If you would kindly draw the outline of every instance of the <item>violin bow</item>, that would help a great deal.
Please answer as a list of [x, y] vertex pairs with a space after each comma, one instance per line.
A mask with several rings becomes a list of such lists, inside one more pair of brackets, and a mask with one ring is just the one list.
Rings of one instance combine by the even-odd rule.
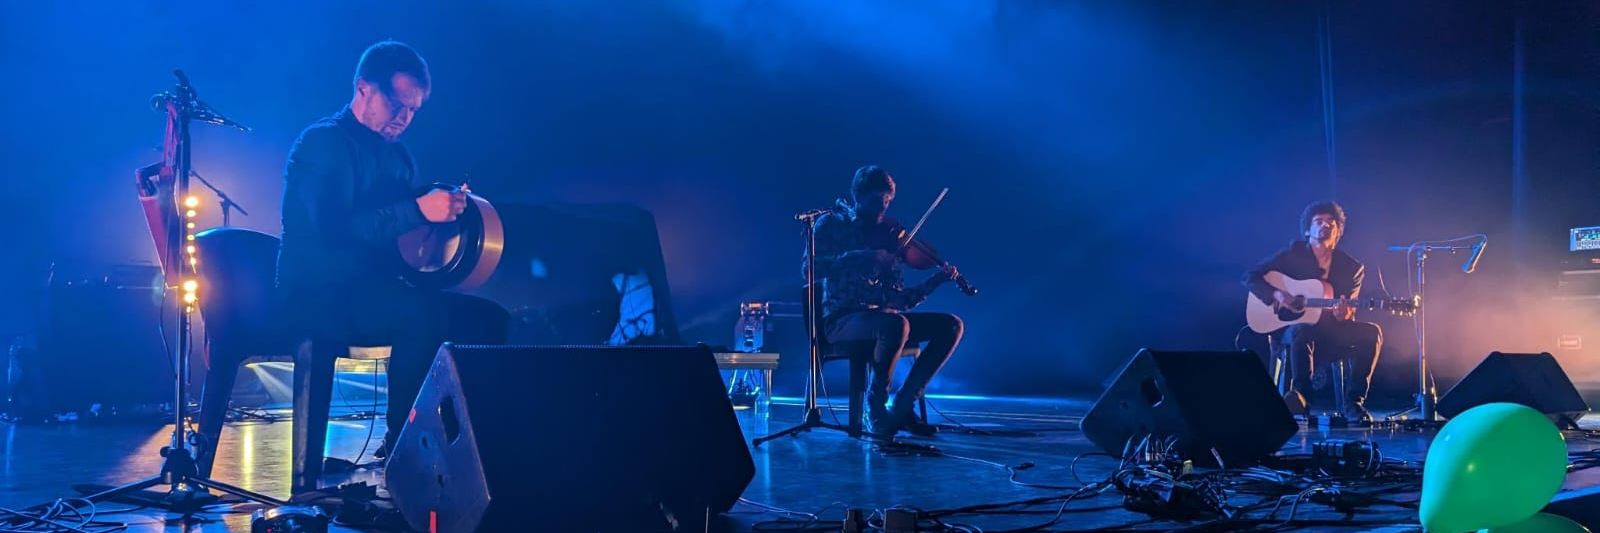
[[901, 247], [915, 239], [916, 234], [924, 224], [934, 210], [941, 202], [948, 192], [949, 188], [944, 188], [933, 201], [913, 228], [909, 231], [904, 243], [901, 243]]

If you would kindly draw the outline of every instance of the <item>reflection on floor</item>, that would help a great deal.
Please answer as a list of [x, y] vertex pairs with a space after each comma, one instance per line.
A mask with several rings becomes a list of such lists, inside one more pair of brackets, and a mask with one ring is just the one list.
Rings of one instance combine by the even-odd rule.
[[[758, 470], [741, 503], [718, 525], [740, 531], [799, 526], [774, 521], [808, 521], [819, 530], [839, 530], [847, 509], [862, 509], [868, 514], [896, 507], [920, 509], [944, 523], [996, 531], [1055, 521], [1047, 530], [1076, 530], [1133, 524], [1146, 531], [1181, 529], [1201, 522], [1163, 521], [1127, 509], [1117, 489], [1096, 494], [1075, 489], [1107, 477], [1118, 462], [1084, 453], [1099, 451], [1078, 431], [1078, 422], [1091, 405], [1091, 399], [932, 398], [932, 421], [941, 425], [942, 432], [933, 438], [904, 438], [904, 442], [934, 446], [937, 452], [873, 444], [829, 430], [816, 430], [751, 448]], [[4, 434], [3, 464], [0, 468], [0, 507], [17, 509], [76, 495], [74, 485], [127, 483], [154, 474], [162, 464], [159, 449], [169, 443], [170, 424], [99, 424], [83, 421], [65, 424], [0, 426]], [[215, 478], [275, 497], [287, 497], [290, 474], [290, 423], [286, 417], [275, 421], [243, 420], [230, 424], [223, 433]], [[1419, 481], [1402, 475], [1380, 502], [1350, 516], [1308, 499], [1285, 499], [1272, 520], [1293, 520], [1307, 531], [1360, 531], [1397, 523], [1393, 531], [1415, 531], [1415, 510], [1406, 503], [1416, 501]], [[1435, 432], [1398, 429], [1317, 429], [1303, 430], [1287, 445], [1284, 454], [1309, 453], [1313, 444], [1330, 439], [1370, 440], [1388, 460], [1421, 461]], [[361, 417], [365, 404], [332, 424], [328, 456], [366, 463], [384, 430], [381, 418]], [[747, 439], [797, 424], [803, 413], [796, 401], [781, 398], [765, 415], [747, 409], [736, 411]], [[106, 514], [129, 506], [110, 502], [98, 506], [98, 521], [126, 522], [133, 531], [182, 530], [158, 510]], [[251, 506], [240, 506], [202, 515], [211, 520], [188, 531], [249, 531]], [[324, 485], [355, 482], [382, 483], [381, 467], [325, 477]], [[1266, 501], [1252, 516], [1264, 518], [1278, 500], [1275, 496], [1228, 494], [1232, 506]], [[1600, 469], [1571, 472], [1565, 489], [1600, 486]], [[1574, 453], [1600, 448], [1585, 432], [1566, 432]], [[1032, 506], [978, 506], [1033, 500]], [[843, 420], [843, 404], [823, 416]]]

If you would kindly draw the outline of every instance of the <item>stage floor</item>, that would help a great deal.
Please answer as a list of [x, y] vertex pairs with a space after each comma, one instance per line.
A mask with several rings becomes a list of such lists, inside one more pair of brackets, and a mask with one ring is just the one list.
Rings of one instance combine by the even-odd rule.
[[[729, 530], [837, 530], [847, 507], [876, 511], [898, 506], [936, 513], [946, 524], [971, 526], [970, 531], [999, 531], [1041, 524], [1060, 517], [1043, 531], [1074, 531], [1125, 525], [1141, 531], [1173, 531], [1204, 522], [1163, 521], [1123, 509], [1123, 496], [1114, 489], [1100, 494], [1074, 493], [1073, 459], [1096, 450], [1077, 428], [1092, 399], [932, 398], [933, 418], [944, 430], [933, 438], [902, 438], [905, 442], [936, 447], [933, 452], [850, 439], [840, 432], [822, 429], [776, 440], [751, 449], [758, 470], [741, 503], [717, 525]], [[48, 425], [4, 424], [4, 453], [0, 473], [0, 508], [19, 509], [77, 495], [74, 485], [127, 483], [149, 476], [160, 468], [159, 450], [170, 437], [170, 425], [78, 422]], [[279, 498], [287, 497], [290, 474], [290, 422], [286, 417], [275, 422], [245, 421], [228, 424], [223, 434], [216, 471], [216, 479]], [[1287, 520], [1293, 507], [1295, 526], [1280, 530], [1323, 531], [1416, 531], [1415, 510], [1404, 505], [1416, 501], [1420, 479], [1384, 496], [1389, 503], [1364, 508], [1349, 516], [1318, 503], [1286, 499], [1273, 520]], [[1309, 453], [1312, 444], [1328, 439], [1371, 440], [1388, 460], [1421, 461], [1435, 431], [1320, 428], [1300, 431], [1285, 448], [1284, 454]], [[207, 521], [184, 529], [159, 509], [113, 513], [131, 506], [105, 502], [96, 507], [98, 521], [126, 523], [131, 531], [250, 531], [250, 505], [220, 506], [200, 516]], [[382, 420], [355, 418], [334, 421], [330, 434], [329, 456], [366, 462], [384, 431]], [[744, 410], [736, 411], [747, 439], [799, 423], [804, 411], [795, 399], [778, 399], [767, 416]], [[1090, 455], [1077, 462], [1077, 475], [1088, 483], [1107, 478], [1117, 461]], [[359, 469], [352, 474], [326, 476], [323, 485], [365, 481], [375, 485], [381, 482], [381, 469]], [[1600, 486], [1600, 468], [1569, 473], [1564, 490]], [[1577, 453], [1600, 448], [1586, 432], [1566, 432], [1570, 451]], [[1249, 516], [1264, 517], [1274, 498], [1242, 494], [1229, 497], [1234, 506], [1267, 500], [1267, 506]], [[944, 511], [1037, 499], [1037, 505], [955, 513]], [[844, 421], [844, 403], [835, 401], [837, 420]], [[1583, 420], [1584, 428], [1600, 428], [1600, 421]], [[76, 524], [76, 518], [62, 516], [60, 521]], [[1025, 483], [1069, 488], [1036, 488]], [[337, 526], [330, 531], [357, 531]]]

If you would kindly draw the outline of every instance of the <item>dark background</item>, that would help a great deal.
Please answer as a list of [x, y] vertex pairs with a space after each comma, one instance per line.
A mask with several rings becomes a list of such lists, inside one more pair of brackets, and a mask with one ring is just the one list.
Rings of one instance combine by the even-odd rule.
[[[48, 267], [96, 272], [155, 259], [130, 180], [133, 168], [157, 161], [163, 117], [148, 108], [151, 94], [171, 88], [171, 69], [184, 68], [206, 101], [256, 131], [197, 128], [195, 167], [250, 211], [234, 224], [277, 233], [282, 162], [299, 129], [348, 102], [355, 61], [365, 46], [388, 37], [411, 43], [431, 62], [435, 92], [405, 137], [426, 175], [448, 182], [470, 172], [475, 190], [497, 202], [629, 202], [655, 213], [684, 339], [729, 344], [740, 301], [796, 300], [801, 244], [793, 213], [832, 204], [859, 164], [879, 163], [899, 177], [900, 197], [892, 213], [913, 221], [944, 186], [951, 193], [920, 233], [984, 291], [971, 299], [948, 287], [923, 307], [963, 315], [968, 335], [933, 392], [972, 394], [1055, 394], [1093, 391], [1139, 348], [1232, 349], [1242, 321], [1241, 271], [1297, 236], [1296, 219], [1308, 201], [1334, 197], [1350, 211], [1346, 248], [1369, 266], [1369, 295], [1408, 295], [1405, 255], [1383, 251], [1387, 245], [1486, 233], [1490, 244], [1475, 274], [1460, 272], [1461, 256], [1435, 256], [1428, 266], [1429, 352], [1446, 387], [1491, 351], [1553, 350], [1557, 330], [1589, 321], [1584, 307], [1551, 301], [1570, 226], [1600, 225], [1595, 189], [1600, 135], [1600, 5], [1593, 2], [1119, 2], [992, 0], [827, 2], [728, 0], [397, 2], [5, 2], [1, 19], [0, 158], [7, 166], [0, 222], [13, 229], [0, 268], [0, 334], [31, 335]], [[1416, 339], [1410, 321], [1371, 314], [1387, 331], [1379, 390], [1400, 399], [1415, 382]], [[780, 393], [798, 394], [802, 352], [787, 349]], [[1560, 354], [1574, 377], [1599, 367], [1576, 352]], [[1325, 23], [1332, 68], [1322, 68], [1318, 31]]]

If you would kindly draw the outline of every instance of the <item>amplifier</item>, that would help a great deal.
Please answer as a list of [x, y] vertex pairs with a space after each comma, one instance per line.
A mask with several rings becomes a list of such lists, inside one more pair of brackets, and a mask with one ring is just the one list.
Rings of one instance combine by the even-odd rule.
[[1600, 268], [1591, 270], [1585, 269], [1562, 270], [1557, 280], [1556, 298], [1577, 300], [1590, 299], [1600, 301]]
[[75, 271], [55, 264], [49, 282], [43, 317], [37, 333], [40, 358], [19, 360], [20, 372], [47, 394], [47, 398], [26, 398], [27, 402], [56, 412], [88, 411], [98, 403], [102, 412], [117, 406], [128, 407], [172, 403], [174, 376], [163, 333], [172, 333], [177, 324], [175, 307], [163, 315], [162, 275], [157, 267], [142, 265], [116, 265], [100, 269]]

